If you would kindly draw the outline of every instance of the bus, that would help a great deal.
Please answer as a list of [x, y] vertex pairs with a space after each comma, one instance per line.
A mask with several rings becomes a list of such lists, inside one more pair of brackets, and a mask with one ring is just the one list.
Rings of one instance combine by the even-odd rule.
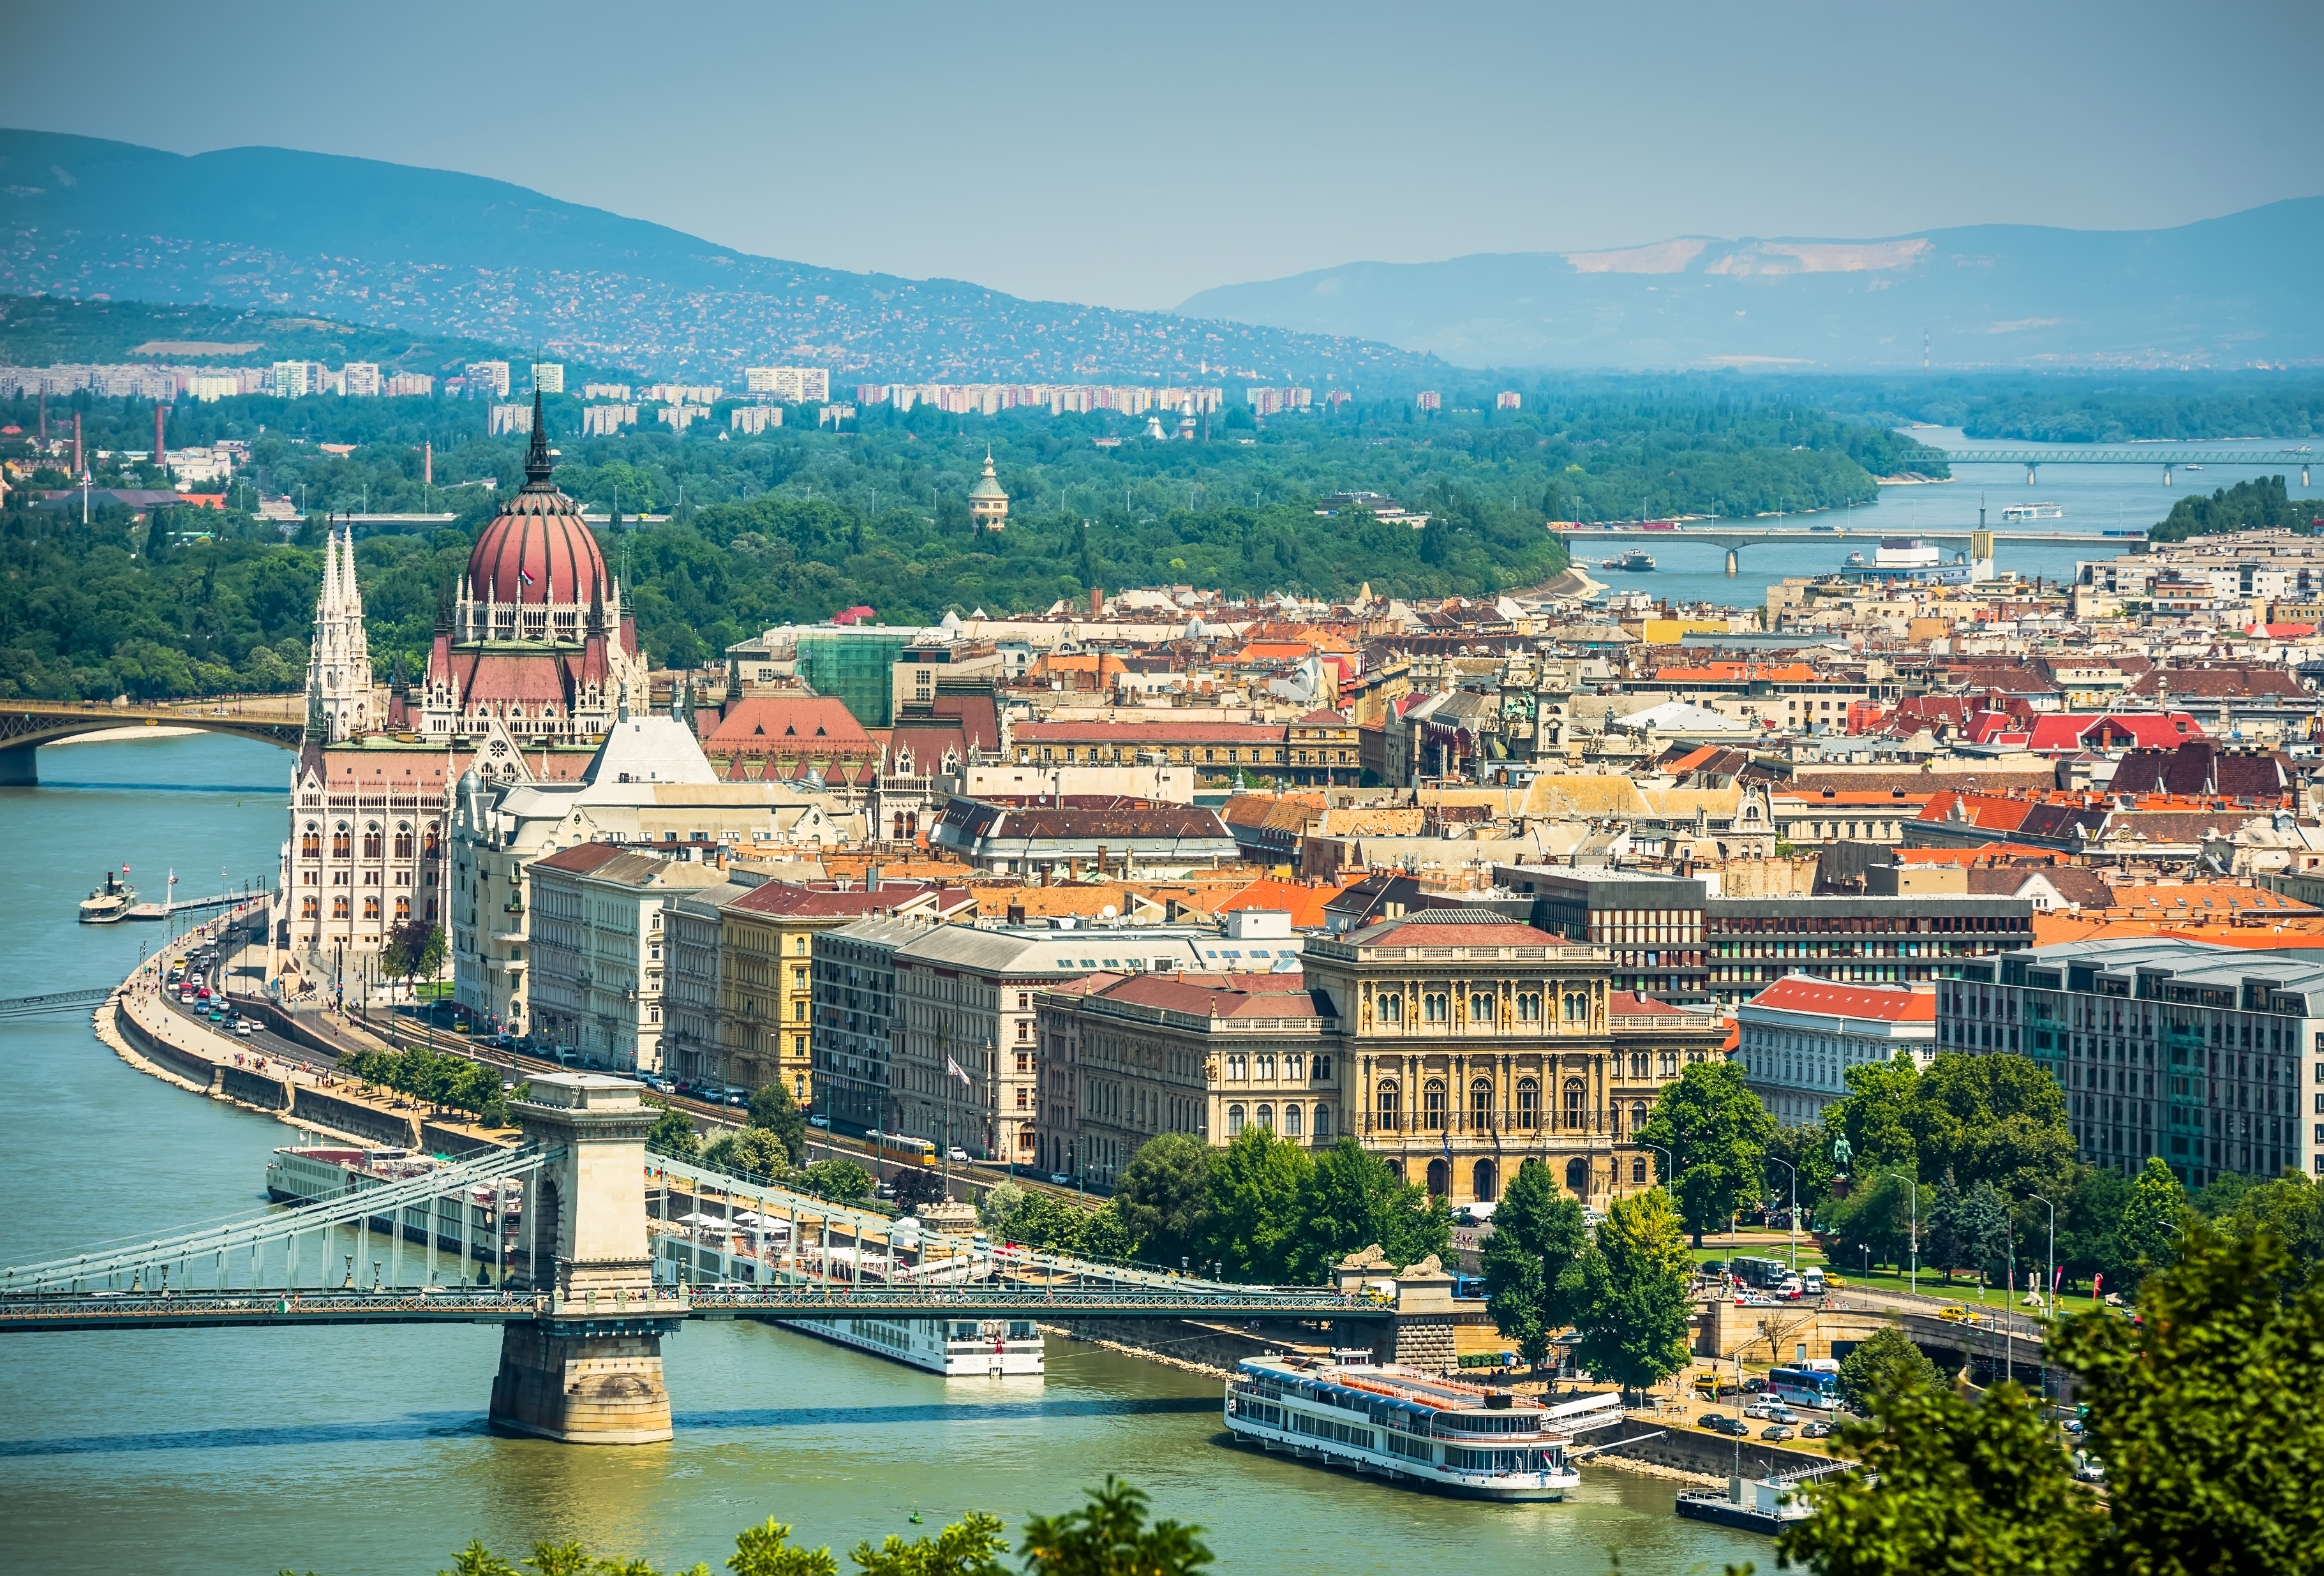
[[909, 1162], [932, 1167], [937, 1164], [938, 1153], [936, 1145], [929, 1139], [894, 1133], [884, 1133], [875, 1129], [866, 1133], [866, 1140], [882, 1159]]
[[1774, 1369], [1767, 1378], [1767, 1394], [1792, 1405], [1827, 1410], [1837, 1409], [1840, 1405], [1837, 1376], [1831, 1373], [1794, 1367]]
[[1729, 1262], [1729, 1271], [1735, 1279], [1754, 1288], [1771, 1289], [1779, 1286], [1794, 1273], [1784, 1261], [1766, 1258], [1737, 1257]]

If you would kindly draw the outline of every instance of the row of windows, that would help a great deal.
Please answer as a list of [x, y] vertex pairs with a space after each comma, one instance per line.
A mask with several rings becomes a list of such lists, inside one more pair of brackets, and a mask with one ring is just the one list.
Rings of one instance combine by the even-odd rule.
[[[383, 828], [376, 822], [367, 824], [362, 835], [363, 857], [370, 860], [384, 857], [386, 839]], [[338, 823], [330, 834], [331, 856], [337, 858], [352, 858], [355, 834], [347, 822]], [[300, 854], [306, 858], [322, 858], [323, 833], [319, 824], [309, 821], [300, 832]], [[412, 827], [407, 823], [399, 823], [393, 837], [394, 858], [409, 861], [413, 855], [415, 840]], [[424, 850], [428, 858], [434, 859], [439, 851], [436, 827], [432, 823], [427, 832]]]
[[[1441, 1024], [1451, 1022], [1452, 994], [1446, 991], [1423, 991], [1416, 995], [1416, 1022]], [[1376, 991], [1373, 1000], [1375, 1019], [1383, 1025], [1404, 1022], [1406, 1005], [1405, 993], [1400, 991]], [[1518, 1022], [1540, 1022], [1543, 1017], [1544, 995], [1539, 990], [1517, 991], [1512, 998], [1514, 1017]], [[1496, 998], [1491, 991], [1473, 991], [1467, 996], [1468, 1021], [1486, 1025], [1496, 1018]], [[1562, 997], [1562, 1015], [1569, 1020], [1586, 1020], [1590, 1014], [1590, 995], [1585, 992], [1571, 992]]]
[[[300, 917], [307, 920], [316, 920], [321, 917], [320, 899], [310, 894], [301, 900]], [[398, 924], [409, 922], [412, 916], [410, 899], [400, 896], [393, 903], [393, 918]], [[372, 895], [363, 899], [363, 918], [375, 921], [382, 917], [382, 899]], [[333, 898], [331, 918], [342, 920], [350, 918], [350, 899], [345, 896]]]
[[[1250, 1124], [1270, 1132], [1277, 1131], [1277, 1109], [1272, 1103], [1258, 1103], [1247, 1118], [1245, 1106], [1232, 1102], [1226, 1109], [1227, 1136], [1231, 1138], [1240, 1134]], [[1294, 1139], [1303, 1138], [1304, 1107], [1287, 1102], [1281, 1110], [1282, 1136]], [[1320, 1142], [1329, 1140], [1333, 1135], [1332, 1107], [1318, 1103], [1313, 1109], [1313, 1137]]]
[[[1423, 1085], [1416, 1125], [1417, 1130], [1438, 1131], [1446, 1128], [1448, 1091], [1442, 1080], [1430, 1079]], [[1514, 1091], [1513, 1127], [1529, 1131], [1541, 1126], [1541, 1089], [1534, 1079], [1520, 1079]], [[1382, 1129], [1396, 1129], [1404, 1126], [1403, 1094], [1397, 1081], [1382, 1079], [1374, 1091], [1378, 1123]], [[1489, 1129], [1495, 1126], [1494, 1090], [1489, 1080], [1478, 1079], [1469, 1088], [1469, 1124], [1477, 1129]], [[1582, 1127], [1586, 1120], [1588, 1092], [1585, 1082], [1579, 1077], [1566, 1079], [1562, 1091], [1566, 1127]], [[1644, 1127], [1649, 1117], [1649, 1104], [1637, 1100], [1629, 1105], [1632, 1131]], [[1609, 1108], [1618, 1129], [1624, 1107], [1618, 1101]]]

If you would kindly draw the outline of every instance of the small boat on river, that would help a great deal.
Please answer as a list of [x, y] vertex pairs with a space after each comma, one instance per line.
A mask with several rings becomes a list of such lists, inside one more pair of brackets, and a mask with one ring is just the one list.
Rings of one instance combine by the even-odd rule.
[[134, 888], [108, 869], [101, 885], [78, 905], [78, 921], [84, 924], [107, 924], [117, 923], [126, 917], [137, 897]]

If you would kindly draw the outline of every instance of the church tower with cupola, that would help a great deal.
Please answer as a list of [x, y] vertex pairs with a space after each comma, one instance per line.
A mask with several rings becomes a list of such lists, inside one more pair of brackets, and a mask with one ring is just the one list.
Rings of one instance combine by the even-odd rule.
[[556, 487], [538, 392], [524, 485], [480, 534], [455, 594], [440, 614], [420, 696], [423, 735], [441, 740], [477, 737], [498, 724], [521, 746], [585, 742], [610, 728], [624, 691], [640, 697], [650, 693], [649, 675], [620, 584], [612, 576], [576, 502]]
[[311, 715], [318, 712], [326, 742], [337, 742], [359, 736], [374, 727], [372, 672], [361, 596], [356, 579], [351, 523], [327, 532], [322, 582], [317, 607], [307, 684]]

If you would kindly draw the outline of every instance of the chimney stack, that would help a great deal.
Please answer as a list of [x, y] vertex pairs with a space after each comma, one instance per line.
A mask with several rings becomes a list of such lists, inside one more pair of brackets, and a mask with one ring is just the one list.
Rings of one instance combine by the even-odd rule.
[[152, 460], [156, 466], [164, 466], [166, 455], [164, 436], [165, 407], [157, 399], [154, 408], [154, 432]]
[[432, 485], [432, 439], [423, 440], [423, 485]]
[[1093, 620], [1102, 617], [1102, 587], [1093, 585], [1090, 592], [1090, 615]]
[[74, 415], [74, 472], [77, 476], [85, 469], [85, 465], [82, 435], [82, 419], [80, 412], [77, 410]]

